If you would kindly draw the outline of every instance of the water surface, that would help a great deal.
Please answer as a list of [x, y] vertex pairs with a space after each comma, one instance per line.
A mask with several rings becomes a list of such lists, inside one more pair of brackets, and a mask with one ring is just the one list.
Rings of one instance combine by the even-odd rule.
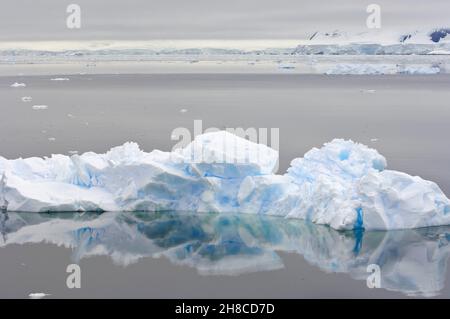
[[[29, 293], [42, 292], [63, 298], [129, 298], [296, 298], [335, 297], [339, 298], [449, 297], [450, 291], [447, 269], [449, 231], [447, 227], [390, 232], [344, 233], [300, 221], [250, 215], [197, 215], [168, 213], [45, 214], [1, 214], [0, 283], [0, 298], [27, 298]], [[284, 172], [292, 159], [336, 137], [349, 138], [375, 148], [388, 159], [388, 167], [437, 182], [446, 194], [450, 196], [450, 149], [448, 143], [450, 76], [336, 76], [285, 74], [131, 74], [42, 75], [30, 76], [25, 74], [0, 77], [0, 155], [10, 158], [90, 151], [101, 152], [130, 140], [138, 142], [145, 151], [156, 149], [169, 150], [176, 143], [170, 139], [173, 128], [184, 127], [192, 131], [194, 120], [203, 120], [203, 127], [280, 128], [280, 173]], [[67, 289], [66, 266], [78, 262], [82, 271], [81, 289]], [[367, 265], [378, 264], [381, 270], [381, 289], [369, 289], [366, 284]], [[25, 88], [10, 88], [13, 82], [26, 82]], [[48, 105], [47, 110], [35, 111], [31, 105]], [[51, 81], [56, 77], [67, 77], [70, 81]], [[32, 102], [22, 102], [23, 96], [32, 96]]]
[[[275, 298], [330, 297], [368, 298], [387, 297], [440, 297], [449, 290], [447, 279], [447, 262], [450, 250], [450, 227], [384, 232], [339, 232], [325, 226], [316, 225], [299, 220], [247, 214], [201, 214], [166, 212], [156, 213], [128, 213], [10, 213], [1, 215], [0, 274], [0, 298], [24, 297], [33, 292], [45, 292], [53, 297], [138, 298], [251, 298], [266, 297]], [[81, 266], [81, 289], [69, 289], [66, 285], [66, 266], [73, 263]], [[366, 283], [369, 274], [368, 265], [380, 266], [381, 287], [369, 289]]]

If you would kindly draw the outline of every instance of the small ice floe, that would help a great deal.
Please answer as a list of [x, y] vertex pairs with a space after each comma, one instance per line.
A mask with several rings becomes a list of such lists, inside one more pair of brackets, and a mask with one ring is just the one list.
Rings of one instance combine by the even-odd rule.
[[180, 113], [186, 113], [187, 111], [188, 110], [184, 108], [180, 110]]
[[34, 110], [44, 110], [48, 109], [48, 106], [46, 105], [33, 105], [32, 108]]
[[68, 152], [70, 155], [74, 155], [78, 154], [78, 151], [74, 150], [72, 150]]
[[373, 138], [369, 140], [372, 142], [377, 142], [378, 140], [378, 138]]
[[66, 115], [68, 116], [66, 117], [72, 118], [76, 117], [72, 114], [70, 113]]
[[32, 101], [32, 97], [28, 96], [25, 96], [21, 98], [22, 102], [28, 102]]
[[295, 66], [291, 64], [284, 63], [280, 63], [278, 66], [279, 69], [290, 70], [295, 69]]
[[372, 94], [376, 92], [376, 90], [372, 89], [362, 89], [361, 92], [367, 94]]
[[341, 63], [335, 65], [324, 73], [327, 75], [376, 75], [393, 74], [397, 74], [397, 66], [392, 64], [365, 64], [345, 63]]
[[47, 293], [38, 292], [40, 293], [31, 293], [28, 295], [30, 299], [41, 299], [47, 296], [52, 296], [49, 294], [45, 294]]
[[54, 137], [49, 137], [48, 140], [52, 142], [56, 141], [56, 138]]
[[432, 51], [426, 54], [431, 55], [450, 55], [450, 51], [446, 50], [436, 50]]
[[51, 81], [68, 81], [71, 79], [67, 78], [52, 78]]
[[407, 66], [395, 64], [382, 64], [370, 63], [366, 64], [342, 63], [334, 66], [324, 73], [327, 75], [388, 75], [397, 74], [418, 75], [436, 74], [440, 73], [440, 67], [436, 65], [409, 65]]
[[12, 84], [11, 87], [16, 88], [22, 87], [26, 87], [26, 85], [27, 84], [23, 83], [16, 82]]

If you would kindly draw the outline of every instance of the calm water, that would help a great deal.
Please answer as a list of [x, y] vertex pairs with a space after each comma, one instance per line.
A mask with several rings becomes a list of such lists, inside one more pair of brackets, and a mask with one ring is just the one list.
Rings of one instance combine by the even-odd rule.
[[[450, 227], [386, 232], [337, 232], [327, 227], [296, 220], [254, 215], [167, 213], [128, 213], [85, 213], [10, 213], [1, 215], [0, 266], [0, 297], [27, 297], [28, 293], [43, 292], [55, 297], [163, 297], [226, 297], [248, 298], [253, 297], [291, 298], [304, 297], [418, 297], [447, 296], [447, 261], [450, 251]], [[81, 289], [69, 289], [66, 285], [66, 266], [73, 263], [79, 264], [81, 271]], [[366, 284], [368, 264], [380, 266], [381, 288], [369, 289]]]
[[[122, 74], [111, 75], [0, 76], [0, 155], [9, 158], [36, 156], [47, 156], [51, 154], [89, 151], [102, 152], [128, 141], [136, 141], [146, 152], [154, 149], [169, 150], [177, 143], [171, 139], [172, 131], [179, 127], [187, 128], [194, 135], [194, 120], [202, 120], [203, 128], [279, 128], [280, 173], [284, 172], [293, 158], [300, 157], [309, 150], [335, 138], [346, 138], [374, 147], [388, 159], [388, 168], [399, 170], [437, 182], [446, 194], [450, 196], [450, 148], [448, 144], [448, 124], [450, 120], [450, 75], [424, 76], [337, 76], [287, 74]], [[13, 82], [24, 82], [27, 86], [23, 88], [10, 88]], [[48, 109], [39, 111], [33, 110], [32, 105], [47, 105]], [[32, 102], [22, 102], [23, 96], [32, 97]], [[65, 76], [70, 81], [51, 81]]]
[[[63, 214], [1, 214], [0, 281], [0, 298], [27, 298], [30, 293], [42, 292], [58, 298], [102, 297], [173, 298], [286, 298], [345, 297], [349, 298], [450, 297], [450, 287], [447, 269], [449, 228], [438, 228], [391, 232], [342, 233], [300, 221], [248, 215], [197, 215], [166, 212], [158, 214], [145, 213]], [[0, 76], [0, 155], [9, 158], [89, 151], [101, 152], [129, 140], [136, 141], [147, 151], [156, 148], [168, 151], [176, 143], [169, 138], [173, 129], [183, 126], [193, 131], [193, 120], [203, 120], [203, 127], [280, 128], [280, 174], [288, 167], [290, 161], [312, 148], [337, 137], [349, 138], [376, 148], [387, 158], [389, 167], [437, 182], [446, 194], [450, 195], [450, 149], [448, 145], [448, 125], [450, 118], [450, 76], [334, 76], [282, 74], [143, 74], [137, 75], [68, 75], [69, 81], [51, 81], [55, 76]], [[81, 289], [70, 289], [66, 287], [67, 265], [77, 262], [81, 268]], [[372, 264], [380, 266], [381, 289], [369, 289], [366, 283], [367, 267]], [[25, 88], [10, 88], [13, 82], [26, 82]], [[49, 106], [46, 110], [36, 111], [31, 108], [36, 104]], [[32, 96], [32, 102], [22, 102], [24, 96]]]

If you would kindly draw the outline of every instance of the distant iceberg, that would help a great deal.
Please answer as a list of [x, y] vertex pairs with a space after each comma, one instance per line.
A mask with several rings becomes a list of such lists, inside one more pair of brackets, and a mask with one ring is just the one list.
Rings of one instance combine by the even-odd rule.
[[406, 74], [410, 75], [415, 74], [426, 75], [439, 74], [441, 71], [440, 67], [436, 65], [414, 65], [402, 66], [394, 64], [366, 63], [357, 64], [353, 63], [340, 63], [335, 65], [324, 73], [330, 75], [373, 75]]
[[13, 88], [26, 87], [26, 84], [24, 83], [15, 82], [9, 86]]
[[354, 142], [336, 139], [319, 149], [315, 148], [306, 153], [303, 158], [294, 159], [285, 175], [275, 175], [279, 153], [264, 145], [254, 143], [225, 131], [202, 134], [184, 148], [169, 152], [155, 150], [149, 153], [140, 150], [137, 144], [129, 143], [113, 148], [105, 154], [87, 153], [72, 156], [54, 155], [49, 158], [31, 158], [10, 160], [0, 157], [0, 172], [3, 176], [0, 191], [9, 211], [49, 212], [78, 211], [178, 211], [264, 214], [309, 220], [315, 223], [329, 225], [336, 229], [401, 229], [450, 224], [450, 201], [435, 183], [395, 171], [386, 170], [386, 159], [375, 150]]

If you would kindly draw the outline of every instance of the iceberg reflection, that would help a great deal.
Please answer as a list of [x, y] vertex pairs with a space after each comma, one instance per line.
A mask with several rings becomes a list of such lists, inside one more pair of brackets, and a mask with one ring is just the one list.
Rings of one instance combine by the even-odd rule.
[[447, 261], [450, 248], [450, 227], [439, 227], [387, 232], [364, 232], [360, 230], [342, 232], [300, 220], [249, 214], [194, 214], [169, 212], [157, 213], [128, 213], [90, 213], [0, 213], [0, 248], [11, 244], [50, 243], [72, 249], [74, 262], [90, 256], [107, 255], [116, 263], [125, 266], [147, 257], [166, 257], [173, 263], [194, 267], [201, 275], [236, 275], [251, 272], [284, 268], [283, 261], [278, 252], [299, 253], [310, 263], [327, 272], [348, 273], [353, 279], [366, 280], [368, 276], [367, 266], [374, 263], [381, 268], [381, 288], [416, 296], [435, 296], [444, 288]]

